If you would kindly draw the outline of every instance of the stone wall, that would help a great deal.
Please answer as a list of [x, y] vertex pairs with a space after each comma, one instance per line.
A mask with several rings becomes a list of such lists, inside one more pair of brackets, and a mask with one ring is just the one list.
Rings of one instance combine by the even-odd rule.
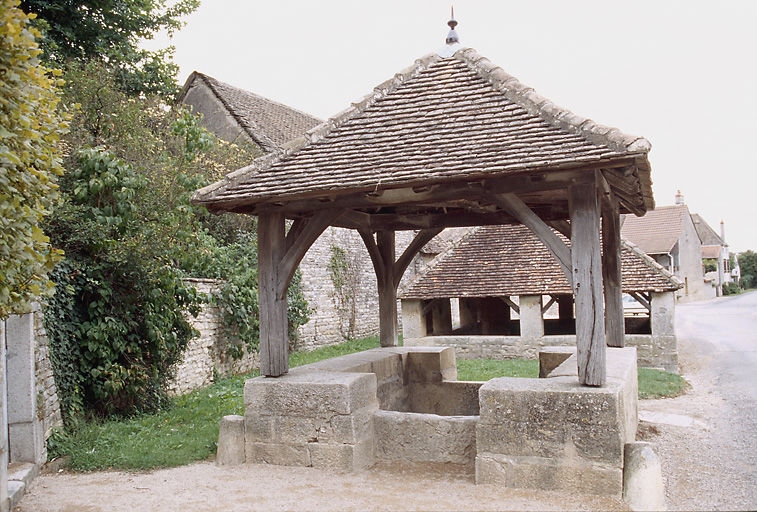
[[[223, 329], [221, 309], [212, 304], [205, 304], [196, 318], [189, 317], [190, 322], [200, 332], [199, 336], [190, 340], [182, 360], [178, 365], [174, 379], [169, 384], [169, 393], [179, 395], [211, 384], [217, 375], [223, 377], [237, 374], [246, 373], [259, 367], [259, 355], [257, 351], [251, 352], [245, 351], [241, 359], [235, 360], [228, 355], [229, 343], [242, 343], [237, 340], [229, 340]], [[203, 279], [191, 279], [187, 280], [201, 293], [210, 294], [217, 288], [216, 281]]]
[[33, 312], [34, 317], [35, 349], [35, 375], [37, 399], [37, 414], [42, 423], [45, 441], [49, 438], [54, 428], [59, 427], [63, 424], [58, 396], [49, 355], [48, 338], [44, 326], [42, 310], [36, 303]]
[[[298, 330], [297, 348], [308, 350], [322, 346], [340, 343], [346, 340], [378, 335], [379, 330], [378, 307], [378, 296], [375, 273], [369, 256], [360, 235], [356, 231], [342, 228], [328, 227], [310, 248], [300, 264], [303, 291], [310, 309], [310, 320]], [[415, 235], [412, 231], [396, 232], [397, 259]], [[330, 265], [339, 250], [343, 251], [343, 268], [337, 269], [338, 279], [334, 279]], [[406, 272], [402, 283], [414, 275], [422, 264], [417, 257]], [[335, 281], [342, 284], [340, 288], [335, 287]]]

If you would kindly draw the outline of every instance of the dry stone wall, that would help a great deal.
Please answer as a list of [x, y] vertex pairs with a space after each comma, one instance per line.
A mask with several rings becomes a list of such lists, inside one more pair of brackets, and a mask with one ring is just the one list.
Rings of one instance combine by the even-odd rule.
[[33, 311], [33, 320], [35, 340], [35, 380], [37, 396], [37, 415], [41, 422], [45, 441], [51, 435], [54, 428], [62, 426], [62, 419], [59, 401], [49, 354], [48, 338], [44, 326], [43, 315], [39, 305], [35, 303]]
[[[183, 358], [177, 367], [175, 376], [169, 384], [169, 393], [179, 395], [202, 387], [211, 384], [217, 375], [223, 377], [235, 374], [246, 373], [259, 367], [259, 356], [257, 352], [249, 352], [245, 350], [243, 357], [237, 360], [228, 355], [229, 343], [242, 343], [237, 340], [229, 339], [223, 328], [223, 319], [220, 309], [215, 305], [211, 303], [204, 305], [201, 311], [196, 318], [188, 318], [200, 335], [189, 342]], [[217, 282], [213, 280], [199, 279], [190, 279], [189, 281], [200, 293], [211, 294], [217, 289]]]
[[[357, 231], [342, 228], [328, 227], [310, 248], [300, 264], [303, 292], [310, 308], [310, 320], [299, 329], [296, 347], [308, 350], [322, 346], [335, 344], [347, 340], [377, 335], [379, 331], [378, 318], [378, 295], [375, 275], [372, 263], [362, 240]], [[416, 234], [411, 231], [396, 232], [396, 253], [398, 258]], [[405, 274], [405, 281], [417, 270], [412, 264]]]

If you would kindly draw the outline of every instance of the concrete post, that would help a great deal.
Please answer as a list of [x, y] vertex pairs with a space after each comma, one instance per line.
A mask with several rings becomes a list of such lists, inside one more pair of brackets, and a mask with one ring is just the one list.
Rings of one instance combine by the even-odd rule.
[[419, 338], [426, 335], [426, 330], [425, 319], [422, 313], [423, 305], [421, 300], [412, 299], [406, 299], [401, 301], [402, 313], [402, 321], [403, 339]]
[[7, 377], [9, 441], [9, 458], [11, 462], [30, 462], [38, 465], [43, 462], [44, 442], [41, 423], [37, 417], [35, 371], [35, 343], [33, 314], [11, 316], [6, 322], [7, 366], [6, 379]]
[[527, 295], [519, 297], [520, 318], [521, 338], [530, 340], [535, 339], [541, 339], [544, 335], [544, 327], [542, 311], [542, 295]]
[[8, 512], [9, 508], [8, 485], [7, 475], [8, 465], [8, 432], [7, 409], [6, 368], [5, 369], [6, 355], [6, 350], [5, 321], [0, 319], [0, 512]]

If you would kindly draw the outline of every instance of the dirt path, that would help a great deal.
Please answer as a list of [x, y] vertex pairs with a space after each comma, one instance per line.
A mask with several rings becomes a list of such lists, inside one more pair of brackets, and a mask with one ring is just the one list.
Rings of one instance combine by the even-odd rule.
[[37, 478], [16, 510], [23, 512], [68, 512], [197, 511], [220, 510], [237, 511], [260, 510], [358, 510], [362, 511], [419, 510], [628, 510], [619, 500], [554, 493], [515, 491], [488, 485], [474, 485], [471, 473], [454, 467], [414, 466], [379, 466], [359, 473], [343, 474], [306, 468], [257, 465], [245, 465], [233, 468], [216, 466], [212, 463], [201, 463], [174, 469], [135, 474], [116, 472], [44, 475]]

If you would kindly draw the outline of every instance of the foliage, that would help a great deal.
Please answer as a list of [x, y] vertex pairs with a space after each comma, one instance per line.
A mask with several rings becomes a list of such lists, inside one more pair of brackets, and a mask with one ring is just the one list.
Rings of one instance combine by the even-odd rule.
[[181, 18], [195, 11], [199, 6], [199, 0], [181, 0], [174, 2], [163, 0], [122, 0], [118, 2], [110, 0], [23, 0], [21, 4], [24, 11], [37, 14], [40, 19], [38, 25], [43, 33], [43, 48], [47, 59], [61, 66], [71, 61], [83, 62], [97, 60], [108, 66], [110, 72], [117, 76], [119, 87], [130, 94], [157, 94], [165, 96], [173, 94], [176, 90], [175, 76], [178, 68], [172, 61], [173, 47], [155, 51], [148, 51], [139, 47], [140, 40], [153, 38], [155, 34], [165, 30], [170, 35], [183, 25]]
[[672, 398], [683, 394], [689, 386], [688, 382], [684, 378], [679, 375], [655, 369], [645, 368], [638, 368], [638, 394], [640, 399]]
[[357, 302], [356, 297], [360, 283], [360, 263], [354, 256], [350, 257], [345, 249], [336, 245], [331, 245], [329, 261], [327, 267], [334, 289], [333, 298], [334, 304], [339, 316], [339, 331], [346, 338], [352, 338], [355, 333], [357, 318]]
[[[181, 273], [172, 264], [164, 245], [151, 243], [157, 220], [145, 218], [137, 208], [136, 197], [146, 185], [146, 179], [102, 147], [79, 151], [79, 165], [65, 182], [65, 198], [49, 228], [55, 242], [67, 251], [67, 263], [55, 274], [62, 287], [45, 312], [51, 351], [59, 380], [64, 382], [66, 410], [64, 414], [71, 421], [79, 411], [80, 403], [97, 415], [126, 414], [159, 408], [165, 398], [164, 387], [193, 332], [184, 314], [198, 312], [199, 300], [194, 289], [183, 282]], [[63, 361], [77, 363], [75, 367], [60, 365]]]
[[708, 258], [703, 260], [704, 267], [704, 271], [706, 272], [710, 272], [717, 271], [717, 259], [713, 258]]
[[457, 359], [458, 380], [465, 381], [485, 381], [501, 376], [534, 378], [538, 377], [539, 371], [539, 360], [517, 359], [502, 360], [484, 359]]
[[58, 88], [61, 84], [58, 70], [50, 70], [41, 65], [37, 58], [40, 52], [35, 39], [39, 33], [28, 25], [31, 18], [18, 9], [16, 0], [0, 0], [0, 318], [6, 318], [9, 314], [25, 312], [30, 301], [41, 295], [51, 293], [52, 287], [47, 275], [60, 256], [60, 252], [53, 249], [39, 224], [58, 200], [56, 178], [63, 173], [57, 141], [67, 128], [67, 115], [57, 108], [59, 101]]
[[741, 274], [741, 283], [742, 288], [746, 289], [754, 287], [757, 285], [757, 253], [751, 250], [747, 250], [738, 254], [738, 263]]
[[[260, 152], [254, 148], [220, 142], [200, 126], [200, 118], [180, 106], [168, 107], [157, 97], [131, 97], [117, 87], [115, 77], [99, 62], [69, 65], [64, 100], [78, 108], [66, 140], [71, 152], [65, 163], [69, 171], [60, 181], [64, 200], [46, 226], [56, 247], [66, 249], [67, 259], [54, 275], [60, 289], [45, 311], [52, 353], [68, 426], [73, 426], [81, 412], [101, 414], [130, 414], [160, 407], [166, 401], [162, 390], [181, 351], [192, 334], [184, 319], [204, 299], [181, 280], [185, 277], [215, 278], [223, 282], [219, 294], [213, 297], [226, 316], [232, 357], [258, 347], [258, 330], [255, 219], [242, 215], [213, 215], [189, 202], [194, 190], [249, 162]], [[297, 274], [289, 291], [289, 320], [292, 333], [307, 319], [307, 308]], [[156, 356], [156, 346], [166, 343]]]
[[[160, 412], [121, 420], [113, 419], [81, 425], [76, 431], [56, 431], [48, 441], [48, 454], [49, 458], [68, 457], [70, 469], [77, 471], [90, 471], [110, 469], [145, 470], [163, 467], [174, 467], [206, 459], [215, 453], [219, 429], [219, 418], [228, 414], [244, 414], [243, 395], [244, 378], [239, 376], [218, 381], [210, 386], [172, 400], [171, 406]], [[257, 375], [253, 373], [246, 377]]]
[[[89, 471], [111, 469], [144, 470], [162, 467], [172, 467], [206, 459], [214, 453], [218, 436], [220, 417], [231, 414], [244, 414], [243, 389], [246, 378], [257, 376], [259, 372], [253, 372], [245, 376], [237, 376], [220, 380], [207, 387], [173, 399], [169, 408], [154, 414], [144, 414], [130, 419], [113, 419], [82, 425], [74, 431], [57, 431], [48, 441], [48, 454], [50, 458], [65, 457], [69, 458], [68, 467], [76, 471]], [[299, 366], [330, 358], [379, 347], [379, 338], [373, 337], [303, 352], [291, 353], [290, 363], [292, 367]]]
[[724, 296], [740, 294], [741, 290], [739, 285], [734, 282], [725, 282], [722, 287], [722, 292]]

